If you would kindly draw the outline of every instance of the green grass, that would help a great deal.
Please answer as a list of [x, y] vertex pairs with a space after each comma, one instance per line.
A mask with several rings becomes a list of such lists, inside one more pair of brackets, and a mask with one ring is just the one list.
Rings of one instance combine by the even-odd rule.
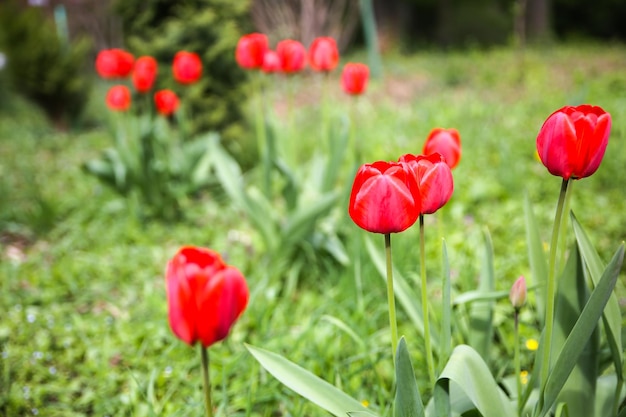
[[[79, 165], [111, 143], [106, 129], [97, 125], [66, 133], [53, 132], [39, 112], [18, 100], [0, 115], [0, 415], [89, 416], [198, 416], [203, 411], [199, 353], [174, 338], [167, 325], [163, 271], [167, 261], [183, 243], [213, 247], [247, 275], [252, 294], [249, 308], [227, 342], [211, 348], [215, 403], [222, 408], [220, 416], [319, 416], [326, 415], [279, 384], [246, 353], [243, 342], [279, 352], [385, 413], [393, 399], [391, 359], [384, 284], [362, 250], [364, 284], [363, 305], [358, 306], [352, 268], [336, 268], [318, 276], [305, 275], [295, 293], [282, 293], [284, 278], [262, 268], [263, 249], [252, 225], [217, 192], [187, 202], [186, 220], [173, 224], [138, 220], [121, 199], [82, 172]], [[396, 159], [402, 153], [419, 153], [431, 127], [456, 127], [461, 133], [464, 154], [455, 172], [455, 194], [446, 208], [427, 222], [428, 275], [435, 309], [439, 295], [440, 236], [446, 237], [455, 294], [476, 288], [486, 228], [493, 238], [498, 289], [508, 289], [520, 274], [529, 274], [523, 212], [524, 195], [528, 193], [547, 242], [560, 184], [535, 158], [535, 140], [539, 127], [550, 113], [563, 105], [587, 102], [600, 105], [613, 115], [613, 129], [607, 153], [598, 173], [575, 184], [571, 206], [606, 260], [624, 236], [626, 153], [622, 150], [626, 134], [626, 51], [623, 46], [571, 45], [527, 52], [523, 66], [510, 49], [385, 57], [385, 79], [373, 80], [367, 93], [355, 101], [339, 92], [338, 72], [332, 76], [330, 116], [337, 117], [352, 111], [356, 122], [355, 137], [362, 145], [366, 161]], [[311, 75], [288, 81], [277, 81], [268, 98], [273, 104], [272, 121], [279, 129], [281, 141], [291, 140], [297, 152], [295, 163], [305, 164], [310, 154], [325, 145], [318, 140], [321, 81]], [[417, 229], [393, 237], [394, 259], [408, 278], [417, 271]], [[422, 389], [427, 379], [420, 337], [400, 310], [400, 334], [406, 334]], [[510, 342], [511, 326], [508, 305], [503, 301], [496, 312], [504, 347]], [[359, 336], [358, 342], [324, 317], [341, 319]], [[492, 362], [498, 370], [513, 366], [501, 353]], [[347, 237], [365, 236], [346, 218]], [[537, 337], [536, 330], [527, 322], [524, 337]], [[99, 121], [101, 110], [96, 103], [91, 113]], [[381, 248], [383, 237], [370, 236]], [[337, 212], [344, 213], [348, 203], [343, 201]], [[624, 296], [624, 282], [619, 282], [618, 293]], [[290, 116], [287, 109], [291, 99], [295, 106]]]

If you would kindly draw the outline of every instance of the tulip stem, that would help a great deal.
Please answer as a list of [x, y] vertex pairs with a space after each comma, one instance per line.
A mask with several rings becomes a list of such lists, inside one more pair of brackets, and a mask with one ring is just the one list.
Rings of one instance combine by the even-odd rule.
[[204, 397], [206, 413], [206, 417], [213, 417], [213, 412], [211, 394], [210, 378], [209, 369], [209, 360], [208, 349], [200, 344], [201, 359], [202, 365], [203, 382], [204, 392]]
[[516, 378], [517, 392], [517, 397], [518, 415], [521, 416], [523, 407], [522, 394], [521, 368], [520, 357], [519, 334], [519, 313], [520, 309], [515, 306], [514, 313], [514, 365]]
[[424, 217], [421, 213], [419, 217], [420, 235], [420, 270], [421, 292], [421, 298], [424, 326], [424, 338], [428, 370], [431, 387], [434, 387], [436, 382], [435, 375], [435, 369], [431, 341], [429, 321], [428, 299], [425, 260], [425, 248]]
[[388, 232], [385, 236], [386, 268], [387, 278], [387, 294], [388, 300], [389, 316], [391, 331], [392, 357], [395, 365], [395, 361], [398, 337], [395, 303], [395, 298], [393, 284], [393, 279], [391, 251], [391, 236]]
[[262, 75], [260, 73], [255, 82], [257, 89], [256, 129], [257, 145], [261, 158], [263, 171], [262, 175], [263, 179], [262, 186], [266, 198], [271, 199], [271, 177], [272, 161], [273, 155], [271, 155], [267, 138], [266, 131], [265, 102], [265, 94], [262, 83], [263, 82]]
[[546, 315], [545, 319], [541, 363], [541, 387], [540, 392], [542, 397], [549, 374], [550, 364], [551, 343], [552, 339], [554, 316], [556, 284], [556, 272], [557, 267], [556, 260], [557, 250], [565, 199], [567, 192], [569, 181], [564, 179], [562, 183], [554, 221], [550, 247], [549, 264], [546, 297]]

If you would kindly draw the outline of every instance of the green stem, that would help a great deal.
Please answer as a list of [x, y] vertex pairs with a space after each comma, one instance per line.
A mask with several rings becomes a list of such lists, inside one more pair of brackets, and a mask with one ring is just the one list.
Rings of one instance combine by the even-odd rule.
[[545, 386], [549, 375], [550, 363], [551, 344], [553, 328], [555, 304], [556, 282], [556, 272], [557, 267], [556, 258], [561, 224], [561, 220], [563, 215], [565, 198], [567, 191], [569, 180], [563, 180], [560, 193], [555, 216], [550, 247], [549, 264], [546, 298], [546, 315], [542, 351], [541, 374], [541, 386], [540, 393], [544, 392]]
[[201, 345], [200, 346], [202, 369], [203, 381], [204, 395], [206, 414], [207, 417], [213, 417], [213, 412], [211, 396], [211, 391], [209, 369], [209, 361], [208, 350]]
[[420, 263], [421, 297], [424, 325], [424, 338], [429, 378], [430, 378], [431, 387], [434, 387], [436, 382], [435, 373], [435, 369], [431, 341], [429, 321], [428, 302], [427, 283], [425, 261], [425, 247], [424, 224], [424, 216], [420, 215], [419, 219], [420, 227]]
[[515, 307], [514, 314], [514, 363], [516, 379], [517, 391], [517, 395], [518, 415], [521, 416], [523, 404], [522, 397], [521, 367], [520, 360], [519, 332], [519, 309]]
[[398, 340], [398, 336], [395, 303], [395, 298], [393, 286], [392, 260], [391, 255], [391, 238], [389, 233], [385, 235], [386, 268], [387, 278], [387, 290], [389, 314], [391, 333], [392, 355], [395, 365], [395, 360]]
[[271, 171], [272, 157], [266, 135], [265, 116], [265, 97], [261, 79], [262, 73], [259, 72], [258, 77], [254, 80], [257, 90], [256, 128], [256, 132], [258, 152], [260, 153], [262, 163], [263, 189], [266, 198], [270, 199], [271, 185]]

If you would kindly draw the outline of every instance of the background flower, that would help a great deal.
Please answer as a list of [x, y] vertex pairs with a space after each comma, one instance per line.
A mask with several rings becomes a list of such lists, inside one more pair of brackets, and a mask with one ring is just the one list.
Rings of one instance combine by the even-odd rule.
[[306, 48], [298, 41], [287, 39], [279, 42], [276, 47], [276, 51], [280, 59], [281, 65], [281, 70], [285, 73], [292, 73], [300, 71], [306, 67]]
[[135, 64], [132, 76], [132, 80], [134, 87], [138, 92], [144, 93], [151, 90], [155, 82], [158, 70], [158, 65], [156, 60], [150, 56], [143, 56], [138, 58]]
[[261, 33], [252, 33], [242, 36], [239, 40], [236, 47], [235, 55], [237, 63], [243, 68], [248, 69], [255, 69], [260, 68], [263, 64], [265, 51], [269, 48], [269, 44], [267, 36]]
[[130, 91], [127, 86], [123, 85], [117, 85], [111, 87], [108, 91], [106, 95], [105, 101], [107, 105], [111, 110], [116, 111], [125, 111], [129, 109], [131, 102], [131, 95]]
[[181, 84], [191, 84], [197, 81], [202, 76], [202, 62], [198, 54], [192, 52], [180, 51], [175, 56], [173, 61], [172, 68], [174, 79]]
[[155, 106], [158, 112], [159, 113], [165, 116], [168, 116], [174, 113], [179, 107], [180, 101], [177, 95], [171, 90], [166, 89], [157, 91], [154, 95]]
[[344, 91], [349, 94], [354, 95], [359, 95], [365, 92], [369, 76], [369, 68], [367, 65], [360, 63], [346, 63], [343, 69], [341, 77], [341, 84]]
[[447, 129], [438, 127], [431, 130], [424, 145], [422, 153], [425, 155], [429, 155], [435, 153], [441, 154], [451, 169], [454, 169], [459, 163], [461, 155], [461, 141], [459, 132], [456, 129], [452, 128]]
[[332, 37], [318, 37], [311, 43], [309, 50], [309, 62], [312, 69], [316, 71], [332, 71], [339, 64], [339, 54], [336, 42]]

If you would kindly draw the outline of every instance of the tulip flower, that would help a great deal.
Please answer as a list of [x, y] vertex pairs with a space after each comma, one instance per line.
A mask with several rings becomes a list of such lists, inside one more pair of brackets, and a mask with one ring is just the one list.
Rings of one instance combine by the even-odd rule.
[[526, 303], [527, 289], [526, 282], [524, 277], [520, 276], [515, 282], [511, 288], [509, 295], [509, 299], [512, 305], [515, 309], [519, 309]]
[[111, 110], [116, 111], [125, 111], [129, 109], [131, 102], [131, 94], [129, 89], [124, 85], [116, 85], [109, 89], [106, 95], [105, 101], [107, 105]]
[[258, 33], [252, 33], [243, 36], [240, 38], [236, 47], [235, 56], [237, 62], [243, 69], [258, 69], [262, 67], [264, 60], [264, 56], [269, 47], [268, 37], [264, 34]]
[[585, 104], [578, 106], [566, 106], [552, 113], [544, 123], [539, 132], [536, 143], [539, 156], [542, 162], [552, 175], [559, 176], [565, 180], [572, 179], [580, 179], [592, 175], [598, 168], [603, 158], [607, 146], [611, 128], [611, 116], [600, 107]]
[[133, 55], [126, 51], [119, 49], [107, 49], [99, 52], [96, 58], [95, 66], [98, 73], [102, 78], [123, 78], [129, 75], [132, 70], [134, 62], [134, 58]]
[[152, 56], [143, 56], [137, 59], [132, 76], [132, 81], [135, 88], [138, 92], [143, 93], [150, 91], [152, 88], [156, 79], [158, 67], [157, 61]]
[[295, 40], [287, 39], [279, 42], [276, 47], [276, 51], [280, 59], [282, 72], [289, 74], [301, 71], [306, 65], [306, 48], [299, 42]]
[[429, 134], [424, 145], [422, 153], [425, 155], [429, 155], [435, 153], [440, 153], [445, 159], [445, 161], [452, 170], [458, 165], [461, 155], [461, 142], [459, 132], [455, 129], [433, 128]]
[[309, 62], [312, 69], [316, 71], [321, 71], [330, 72], [339, 64], [339, 54], [336, 42], [332, 37], [319, 37], [314, 39], [309, 49]]
[[385, 234], [402, 232], [415, 223], [420, 213], [420, 200], [419, 191], [413, 173], [409, 172], [400, 163], [379, 161], [372, 164], [362, 165], [357, 172], [354, 180], [349, 203], [349, 215], [358, 226], [370, 232]]
[[278, 54], [274, 51], [268, 49], [264, 54], [263, 63], [261, 69], [263, 72], [268, 73], [277, 72], [281, 70], [281, 62]]
[[206, 348], [225, 338], [233, 325], [246, 308], [249, 296], [248, 288], [244, 277], [236, 268], [226, 265], [218, 253], [208, 249], [190, 246], [181, 248], [167, 265], [166, 278], [170, 328], [177, 337], [189, 345], [193, 345], [198, 342]]
[[155, 105], [157, 112], [165, 116], [168, 116], [174, 113], [179, 108], [180, 101], [176, 93], [171, 90], [166, 89], [157, 91], [154, 95], [154, 99]]
[[341, 77], [341, 82], [343, 90], [347, 93], [353, 95], [359, 95], [365, 92], [369, 76], [369, 68], [367, 65], [360, 63], [346, 63], [343, 69]]
[[203, 70], [202, 62], [198, 54], [192, 52], [180, 51], [175, 54], [172, 66], [173, 76], [176, 81], [181, 84], [192, 84], [199, 80], [202, 74], [202, 68]]
[[446, 163], [444, 157], [437, 153], [426, 156], [422, 155], [417, 156], [409, 154], [402, 156], [399, 160], [400, 163], [406, 164], [414, 175], [418, 186], [421, 199], [421, 209], [420, 214], [431, 214], [437, 211], [447, 203], [453, 192], [453, 179], [451, 169]]

